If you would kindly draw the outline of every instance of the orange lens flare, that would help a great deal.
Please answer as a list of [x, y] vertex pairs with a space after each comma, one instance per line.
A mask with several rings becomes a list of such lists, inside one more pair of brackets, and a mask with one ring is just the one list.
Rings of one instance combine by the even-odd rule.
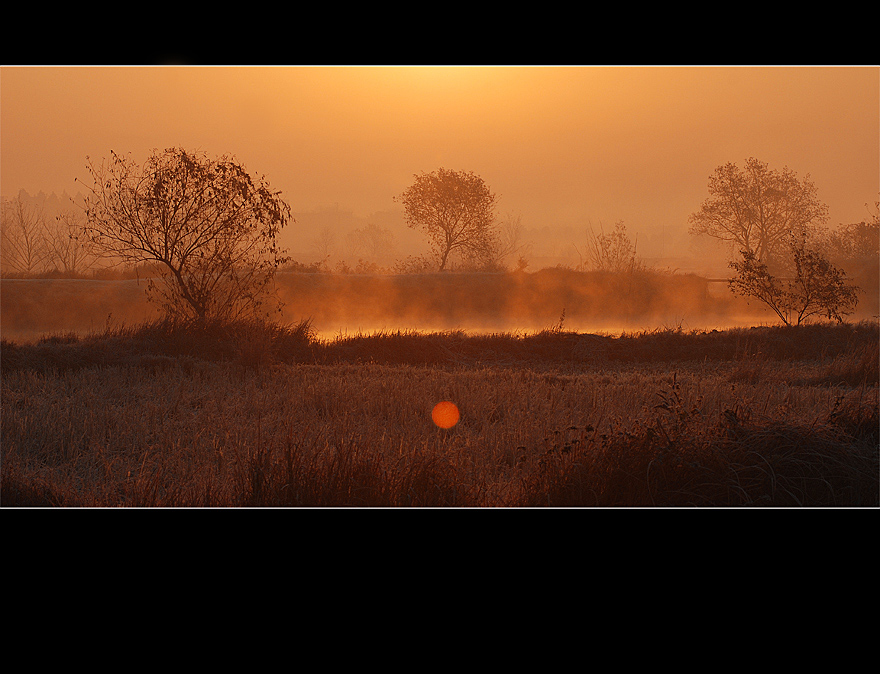
[[438, 427], [446, 429], [453, 427], [459, 421], [460, 415], [458, 408], [454, 403], [447, 401], [443, 401], [434, 406], [432, 413], [432, 420]]

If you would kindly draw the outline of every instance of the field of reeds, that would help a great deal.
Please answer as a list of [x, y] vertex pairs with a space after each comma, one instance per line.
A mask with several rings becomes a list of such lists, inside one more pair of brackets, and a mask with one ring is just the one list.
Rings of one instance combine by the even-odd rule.
[[[495, 333], [388, 331], [318, 340], [309, 322], [196, 325], [154, 320], [128, 327], [110, 326], [86, 335], [58, 332], [27, 344], [3, 340], [0, 358], [2, 377], [2, 506], [59, 507], [873, 507], [880, 505], [878, 450], [878, 322], [708, 330], [657, 329], [611, 335], [570, 331], [562, 324], [528, 333]], [[439, 401], [452, 401], [461, 410], [459, 423], [446, 430], [432, 423], [431, 410]]]

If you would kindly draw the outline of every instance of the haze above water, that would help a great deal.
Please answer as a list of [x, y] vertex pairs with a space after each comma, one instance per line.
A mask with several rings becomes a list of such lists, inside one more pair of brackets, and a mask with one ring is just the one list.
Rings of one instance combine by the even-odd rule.
[[706, 254], [687, 233], [687, 219], [707, 196], [708, 178], [719, 165], [756, 157], [775, 169], [787, 167], [816, 184], [820, 199], [829, 205], [829, 227], [866, 220], [880, 190], [880, 67], [241, 67], [156, 66], [152, 67], [0, 67], [0, 191], [7, 199], [20, 193], [75, 194], [87, 178], [86, 157], [99, 161], [113, 150], [143, 161], [152, 149], [181, 146], [214, 155], [233, 154], [250, 172], [264, 175], [290, 204], [298, 219], [281, 237], [295, 259], [308, 264], [321, 258], [320, 236], [334, 230], [340, 243], [351, 228], [373, 223], [393, 231], [399, 256], [428, 252], [425, 238], [403, 227], [400, 206], [391, 200], [412, 182], [413, 175], [442, 167], [478, 173], [499, 197], [499, 217], [519, 217], [530, 253], [530, 272], [557, 263], [577, 263], [573, 244], [582, 245], [586, 227], [624, 222], [642, 255], [671, 268], [700, 270]]

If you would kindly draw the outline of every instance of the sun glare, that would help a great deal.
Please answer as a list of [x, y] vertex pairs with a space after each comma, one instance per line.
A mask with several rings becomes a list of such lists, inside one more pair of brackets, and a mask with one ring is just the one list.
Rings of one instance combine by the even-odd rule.
[[487, 86], [495, 86], [505, 73], [504, 68], [472, 66], [402, 66], [400, 67], [378, 68], [366, 71], [373, 75], [372, 82], [382, 82], [392, 94], [406, 98], [424, 98], [432, 103], [439, 101], [460, 103], [463, 96], [467, 100], [485, 93]]
[[460, 414], [456, 405], [449, 401], [443, 401], [434, 406], [432, 413], [432, 420], [439, 428], [449, 429], [456, 425], [460, 418]]

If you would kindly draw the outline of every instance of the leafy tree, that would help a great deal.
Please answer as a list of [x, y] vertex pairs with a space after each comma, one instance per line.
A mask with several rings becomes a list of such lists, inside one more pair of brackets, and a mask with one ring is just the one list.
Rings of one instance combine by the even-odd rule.
[[858, 287], [847, 283], [845, 272], [836, 267], [816, 251], [807, 249], [803, 243], [797, 243], [793, 237], [788, 244], [794, 276], [787, 279], [778, 279], [769, 273], [767, 265], [759, 260], [754, 252], [747, 250], [741, 251], [742, 261], [730, 261], [729, 266], [736, 271], [736, 276], [728, 281], [730, 289], [736, 294], [757, 299], [771, 308], [784, 324], [789, 325], [793, 323], [799, 325], [811, 316], [824, 315], [842, 322], [843, 316], [853, 313], [857, 304]]
[[751, 251], [757, 261], [773, 265], [784, 255], [785, 237], [792, 235], [800, 237], [808, 236], [816, 226], [827, 221], [827, 206], [818, 200], [816, 188], [807, 175], [802, 181], [786, 167], [781, 171], [771, 170], [766, 163], [750, 157], [742, 170], [732, 163], [718, 167], [709, 180], [710, 197], [701, 206], [700, 210], [690, 216], [690, 233], [697, 235], [708, 235], [730, 243], [740, 250]]
[[880, 202], [875, 202], [875, 212], [871, 214], [871, 220], [841, 226], [835, 231], [822, 231], [817, 238], [822, 250], [826, 251], [832, 259], [848, 262], [865, 259], [871, 259], [876, 260], [880, 254]]
[[440, 270], [445, 270], [452, 254], [456, 252], [469, 261], [480, 261], [491, 265], [496, 252], [495, 196], [482, 179], [471, 172], [454, 171], [441, 168], [434, 172], [415, 176], [415, 182], [394, 200], [403, 203], [407, 225], [412, 228], [423, 228], [427, 233]]
[[213, 159], [202, 154], [175, 148], [162, 151], [154, 150], [143, 166], [111, 151], [111, 158], [96, 166], [90, 160], [86, 164], [94, 182], [85, 201], [86, 224], [84, 230], [90, 240], [105, 256], [129, 264], [151, 263], [161, 270], [158, 278], [150, 278], [147, 290], [151, 300], [159, 301], [170, 317], [231, 319], [260, 313], [276, 268], [286, 261], [275, 242], [280, 231], [290, 220], [290, 206], [261, 178], [255, 180], [229, 155]]

